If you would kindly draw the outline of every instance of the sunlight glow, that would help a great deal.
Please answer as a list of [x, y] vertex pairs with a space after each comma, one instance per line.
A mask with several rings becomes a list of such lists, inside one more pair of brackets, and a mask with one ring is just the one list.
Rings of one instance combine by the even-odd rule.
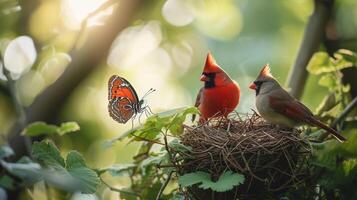
[[[61, 13], [63, 17], [64, 22], [67, 27], [71, 29], [78, 30], [81, 26], [82, 21], [92, 12], [94, 11], [107, 1], [108, 0], [62, 0], [61, 7]], [[92, 18], [88, 21], [88, 26], [95, 26], [103, 24], [101, 22], [103, 18], [111, 14], [113, 10], [113, 6], [103, 11], [96, 16]]]

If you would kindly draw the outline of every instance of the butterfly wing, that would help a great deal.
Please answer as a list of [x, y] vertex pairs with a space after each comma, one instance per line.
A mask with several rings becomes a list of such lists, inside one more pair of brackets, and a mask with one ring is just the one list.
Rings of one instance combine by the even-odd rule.
[[108, 98], [109, 102], [108, 107], [109, 113], [112, 118], [120, 123], [126, 123], [137, 111], [136, 107], [138, 106], [138, 98], [136, 93], [134, 89], [129, 82], [125, 79], [114, 74], [109, 80], [108, 85]]
[[114, 75], [109, 79], [108, 83], [108, 87], [109, 91], [108, 100], [115, 99], [113, 98], [120, 97], [125, 97], [132, 101], [132, 103], [136, 103], [139, 101], [138, 98], [137, 94], [135, 90], [127, 80], [123, 78], [116, 75]]
[[133, 108], [131, 104], [129, 99], [124, 97], [118, 97], [109, 101], [109, 106], [108, 104], [109, 112], [110, 116], [115, 120], [120, 123], [126, 123], [134, 114], [135, 113]]

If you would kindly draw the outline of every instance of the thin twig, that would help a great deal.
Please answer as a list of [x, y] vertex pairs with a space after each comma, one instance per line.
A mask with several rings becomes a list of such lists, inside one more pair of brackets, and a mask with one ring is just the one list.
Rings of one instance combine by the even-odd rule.
[[105, 182], [101, 176], [99, 176], [100, 179], [102, 183], [112, 191], [120, 193], [124, 193], [126, 194], [135, 196], [140, 197], [140, 195], [133, 192], [123, 190], [116, 188], [115, 188], [111, 186], [107, 183]]
[[160, 198], [162, 194], [169, 182], [174, 171], [175, 170], [171, 170], [170, 173], [169, 173], [167, 178], [164, 183], [161, 187], [157, 195], [156, 200], [160, 200]]
[[347, 116], [357, 105], [357, 97], [355, 97], [345, 108], [343, 111], [335, 120], [331, 125], [334, 129], [342, 120], [344, 120]]

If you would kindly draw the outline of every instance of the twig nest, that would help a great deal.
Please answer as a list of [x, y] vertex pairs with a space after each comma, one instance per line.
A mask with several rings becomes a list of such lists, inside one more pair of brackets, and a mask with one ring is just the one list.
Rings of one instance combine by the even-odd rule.
[[235, 112], [229, 119], [219, 119], [200, 126], [186, 127], [181, 139], [184, 145], [192, 147], [191, 158], [185, 158], [180, 167], [179, 171], [181, 175], [192, 172], [199, 171], [204, 171], [210, 173], [213, 180], [217, 180], [222, 173], [227, 170], [245, 175], [245, 183], [228, 192], [218, 193], [212, 191], [199, 189], [198, 187], [192, 187], [187, 190], [198, 199], [206, 200], [209, 199], [232, 199], [248, 197], [257, 198], [257, 195], [263, 195], [264, 198], [281, 194], [292, 188], [296, 187], [308, 177], [308, 171], [306, 167], [307, 160], [311, 153], [311, 149], [307, 140], [301, 137], [300, 131], [296, 129], [283, 129], [265, 122], [261, 117], [256, 114], [241, 116]]

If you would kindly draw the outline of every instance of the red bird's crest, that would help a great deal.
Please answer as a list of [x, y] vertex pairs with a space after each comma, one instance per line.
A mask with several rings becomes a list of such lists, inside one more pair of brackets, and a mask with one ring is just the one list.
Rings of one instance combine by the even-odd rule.
[[210, 73], [221, 72], [222, 70], [218, 65], [215, 60], [211, 54], [212, 53], [208, 53], [207, 55], [205, 64], [203, 72], [206, 73]]

